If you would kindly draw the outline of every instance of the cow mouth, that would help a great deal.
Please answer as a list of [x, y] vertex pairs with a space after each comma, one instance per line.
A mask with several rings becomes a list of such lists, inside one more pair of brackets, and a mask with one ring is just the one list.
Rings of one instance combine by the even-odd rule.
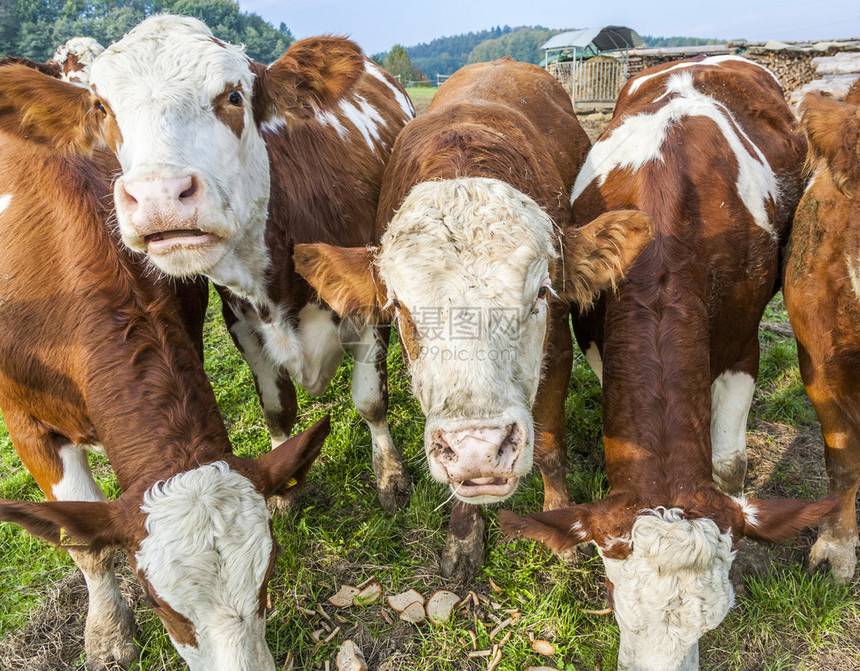
[[185, 247], [195, 247], [213, 243], [220, 242], [221, 238], [215, 234], [206, 232], [199, 229], [178, 229], [153, 233], [145, 236], [144, 241], [147, 247], [148, 251], [160, 251], [174, 248], [178, 246]]
[[509, 496], [516, 490], [519, 478], [517, 477], [481, 477], [479, 478], [474, 478], [451, 484], [455, 493], [464, 498], [471, 498], [483, 496], [497, 497], [501, 499]]

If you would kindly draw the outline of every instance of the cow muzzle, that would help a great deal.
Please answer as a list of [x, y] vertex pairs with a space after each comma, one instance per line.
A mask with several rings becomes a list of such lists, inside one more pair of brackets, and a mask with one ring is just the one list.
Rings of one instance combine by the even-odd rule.
[[466, 427], [455, 430], [438, 429], [432, 433], [432, 444], [427, 457], [443, 470], [455, 495], [462, 500], [480, 504], [504, 500], [514, 493], [518, 484], [523, 454], [527, 446], [526, 432], [517, 422], [501, 426]]
[[167, 254], [179, 248], [196, 248], [221, 243], [221, 238], [213, 233], [201, 229], [198, 223], [201, 209], [205, 199], [205, 190], [200, 179], [194, 174], [179, 177], [133, 180], [119, 180], [115, 187], [115, 202], [124, 239], [133, 249], [153, 255]]

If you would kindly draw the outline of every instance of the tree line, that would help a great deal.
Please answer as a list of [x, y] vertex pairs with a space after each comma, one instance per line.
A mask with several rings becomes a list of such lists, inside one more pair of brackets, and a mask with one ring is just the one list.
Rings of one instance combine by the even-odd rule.
[[[390, 51], [374, 55], [374, 59], [395, 74], [401, 75], [402, 81], [422, 79], [425, 75], [434, 83], [436, 74], [450, 74], [466, 64], [493, 60], [506, 56], [525, 62], [540, 63], [544, 56], [541, 46], [551, 37], [565, 30], [550, 29], [539, 26], [522, 26], [513, 28], [505, 26], [477, 32], [438, 38], [430, 42], [408, 47], [397, 44]], [[642, 36], [647, 46], [687, 46], [720, 43], [725, 41], [712, 38], [680, 37], [657, 37], [647, 35]]]
[[162, 12], [182, 14], [199, 18], [209, 26], [216, 37], [232, 43], [245, 45], [248, 55], [259, 62], [268, 63], [280, 57], [295, 39], [284, 23], [275, 28], [256, 14], [240, 11], [238, 3], [231, 0], [0, 0], [0, 55], [22, 56], [37, 61], [44, 61], [52, 56], [56, 47], [72, 37], [89, 36], [106, 46], [120, 39], [123, 35], [149, 15]]

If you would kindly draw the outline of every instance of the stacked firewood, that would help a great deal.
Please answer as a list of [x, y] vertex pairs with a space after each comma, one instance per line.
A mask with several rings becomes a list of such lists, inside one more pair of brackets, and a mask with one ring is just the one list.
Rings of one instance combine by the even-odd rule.
[[860, 51], [839, 53], [831, 56], [813, 58], [811, 62], [816, 78], [790, 94], [789, 101], [794, 110], [807, 93], [814, 91], [822, 91], [840, 99], [844, 98], [852, 84], [860, 78]]

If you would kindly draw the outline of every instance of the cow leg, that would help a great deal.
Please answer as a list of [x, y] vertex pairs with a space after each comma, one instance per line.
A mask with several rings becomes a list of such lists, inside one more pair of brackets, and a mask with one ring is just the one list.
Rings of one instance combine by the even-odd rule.
[[452, 509], [446, 541], [441, 560], [441, 572], [444, 577], [453, 579], [465, 584], [473, 579], [484, 562], [485, 549], [484, 532], [485, 526], [480, 507], [456, 499]]
[[405, 469], [401, 455], [393, 443], [387, 422], [388, 395], [387, 380], [387, 350], [390, 327], [368, 324], [360, 330], [358, 342], [350, 345], [354, 358], [351, 388], [354, 405], [358, 413], [369, 426], [372, 444], [372, 463], [377, 485], [378, 498], [383, 508], [392, 513], [408, 502], [412, 482]]
[[830, 493], [838, 497], [840, 504], [838, 511], [821, 520], [818, 530], [818, 539], [810, 551], [809, 568], [813, 569], [824, 562], [828, 562], [834, 579], [843, 584], [850, 582], [855, 574], [857, 560], [855, 548], [859, 545], [856, 515], [856, 498], [860, 481], [860, 401], [857, 396], [845, 394], [844, 390], [851, 387], [841, 385], [843, 393], [837, 393], [831, 389], [826, 380], [824, 366], [817, 366], [814, 376], [807, 352], [798, 343], [798, 352], [804, 380], [808, 382], [807, 391], [819, 417], [825, 442], [825, 460], [830, 483]]
[[[114, 668], [117, 664], [127, 669], [137, 656], [138, 652], [133, 639], [135, 632], [134, 614], [119, 590], [114, 570], [113, 551], [109, 550], [96, 554], [84, 550], [66, 548], [75, 563], [84, 575], [88, 590], [88, 610], [85, 629], [85, 648], [87, 669], [91, 671]], [[48, 500], [72, 501], [102, 501], [107, 499], [92, 477], [84, 449], [63, 441], [56, 436], [43, 432], [27, 421], [18, 423], [14, 414], [6, 412], [6, 419], [11, 439], [22, 461], [34, 477]]]
[[713, 478], [718, 487], [725, 493], [731, 496], [742, 496], [747, 466], [746, 443], [747, 421], [758, 371], [759, 355], [759, 348], [757, 340], [748, 349], [748, 353], [743, 361], [720, 373], [713, 382], [711, 388], [711, 438]]
[[573, 358], [572, 336], [568, 322], [568, 306], [553, 300], [546, 340], [545, 363], [533, 410], [535, 429], [535, 461], [541, 471], [544, 482], [544, 511], [570, 506], [570, 499], [566, 481], [566, 432], [565, 405]]
[[262, 338], [256, 332], [253, 325], [242, 314], [241, 303], [224, 288], [217, 287], [222, 299], [222, 311], [225, 323], [236, 346], [242, 354], [254, 377], [256, 389], [273, 448], [287, 440], [295, 423], [297, 414], [297, 399], [294, 385], [288, 374], [279, 370], [265, 354]]

